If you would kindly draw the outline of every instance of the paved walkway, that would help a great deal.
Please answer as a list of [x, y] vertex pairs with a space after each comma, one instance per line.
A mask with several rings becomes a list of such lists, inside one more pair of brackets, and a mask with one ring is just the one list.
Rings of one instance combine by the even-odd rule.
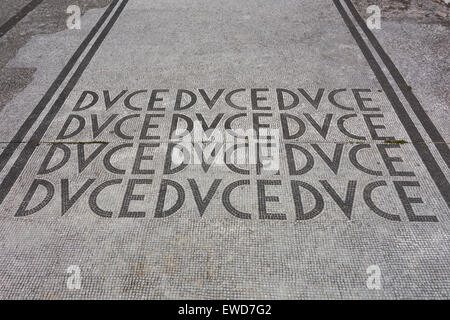
[[82, 28], [34, 37], [8, 65], [37, 68], [32, 82], [0, 111], [2, 150], [0, 158], [0, 298], [285, 298], [449, 298], [450, 246], [448, 116], [446, 110], [430, 110], [431, 93], [417, 97], [377, 37], [396, 29], [369, 30], [350, 1], [274, 1], [171, 1], [113, 0], [106, 8], [89, 10], [82, 18]]

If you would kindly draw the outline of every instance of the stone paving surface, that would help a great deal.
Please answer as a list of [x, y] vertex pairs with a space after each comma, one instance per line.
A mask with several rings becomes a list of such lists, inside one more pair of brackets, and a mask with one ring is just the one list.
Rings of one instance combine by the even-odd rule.
[[[82, 18], [82, 28], [33, 37], [6, 66], [10, 68], [35, 68], [33, 80], [1, 109], [0, 132], [2, 139], [0, 202], [0, 298], [84, 299], [89, 298], [209, 299], [240, 298], [260, 299], [371, 298], [450, 298], [450, 239], [448, 195], [448, 158], [442, 155], [443, 146], [431, 137], [398, 88], [394, 89], [412, 122], [407, 127], [384, 83], [380, 82], [338, 11], [339, 5], [350, 15], [344, 1], [243, 1], [172, 0], [168, 1], [118, 0], [104, 8], [88, 10]], [[214, 128], [213, 136], [219, 139], [225, 132], [268, 128], [275, 134], [273, 168], [257, 163], [177, 163], [173, 151], [181, 146], [177, 129], [196, 128]], [[446, 76], [445, 57], [436, 64], [415, 67], [425, 73], [408, 81], [448, 147], [448, 96], [445, 90], [423, 90], [429, 69], [436, 71], [431, 80]], [[40, 100], [85, 38], [108, 9], [111, 13], [40, 114], [36, 112]], [[410, 25], [390, 20], [375, 34], [403, 73], [409, 54], [392, 48], [394, 40]], [[206, 136], [183, 145], [205, 148], [216, 141]], [[70, 289], [72, 267], [80, 270], [81, 289]], [[380, 287], [367, 286], [367, 279], [373, 279], [373, 266], [379, 271]], [[434, 24], [430, 33], [442, 36], [446, 27]], [[22, 126], [31, 113], [36, 119], [27, 127]], [[415, 39], [399, 38], [398, 43], [405, 46]], [[424, 140], [412, 140], [414, 129]], [[25, 133], [17, 142], [17, 132]]]

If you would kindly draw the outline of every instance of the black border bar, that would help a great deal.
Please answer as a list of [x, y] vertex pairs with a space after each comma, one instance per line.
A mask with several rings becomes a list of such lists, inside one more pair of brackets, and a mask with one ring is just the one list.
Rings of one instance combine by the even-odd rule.
[[118, 2], [118, 0], [114, 0], [109, 6], [87, 36], [80, 45], [64, 67], [45, 94], [41, 99], [28, 117], [21, 126], [17, 132], [0, 155], [0, 172], [2, 171], [18, 147], [23, 141], [26, 135], [57, 91], [72, 69], [91, 41], [95, 36], [106, 20]]
[[[450, 185], [444, 174], [432, 154], [402, 103], [376, 60], [343, 7], [340, 0], [333, 0], [336, 7], [353, 37], [357, 43], [372, 70], [383, 89], [399, 119], [404, 127], [424, 164], [439, 190], [448, 207], [450, 208]], [[347, 2], [350, 0], [343, 0]]]
[[433, 123], [414, 94], [413, 93], [400, 73], [398, 69], [382, 47], [376, 38], [357, 11], [353, 4], [350, 0], [344, 0], [353, 16], [365, 34], [387, 68], [411, 107], [411, 108], [432, 140], [447, 166], [450, 167], [450, 149], [438, 130]]
[[[349, 312], [349, 307], [359, 305], [374, 310], [378, 308], [389, 307], [393, 310], [396, 306], [403, 316], [416, 315], [418, 311], [422, 311], [426, 308], [432, 308], [434, 312], [442, 308], [443, 314], [448, 303], [443, 296], [441, 300], [428, 300], [406, 299], [396, 301], [382, 299], [369, 300], [370, 298], [363, 300], [359, 299], [325, 300], [220, 300], [149, 300], [145, 301], [127, 300], [64, 300], [43, 301], [33, 300], [20, 301], [12, 300], [0, 302], [2, 309], [6, 310], [10, 309], [15, 315], [26, 316], [34, 316], [40, 309], [44, 312], [48, 312], [49, 307], [64, 306], [70, 307], [71, 314], [79, 314], [81, 318], [87, 314], [104, 318], [117, 317], [117, 314], [126, 310], [132, 310], [137, 314], [141, 312], [154, 319], [158, 314], [164, 319], [253, 319], [296, 319], [308, 314], [325, 318], [330, 316], [330, 310], [334, 314], [357, 319], [361, 318], [361, 313]], [[214, 310], [208, 318], [203, 314], [181, 314], [181, 309], [186, 309], [186, 304], [188, 308], [208, 307]], [[229, 313], [230, 306], [241, 306], [248, 305], [247, 312]]]
[[33, 0], [25, 6], [18, 12], [2, 25], [0, 27], [0, 37], [4, 36], [9, 30], [10, 30], [19, 22], [29, 13], [35, 9], [43, 0]]
[[[18, 178], [34, 152], [43, 136], [70, 94], [93, 57], [115, 23], [129, 0], [123, 0], [107, 24], [93, 44], [60, 94], [36, 130], [19, 155], [14, 164], [0, 185], [0, 204], [2, 203]], [[107, 10], [99, 21], [99, 28], [102, 23], [100, 23], [103, 18], [106, 19], [109, 14], [118, 0], [115, 0]], [[29, 128], [25, 127], [28, 132]]]

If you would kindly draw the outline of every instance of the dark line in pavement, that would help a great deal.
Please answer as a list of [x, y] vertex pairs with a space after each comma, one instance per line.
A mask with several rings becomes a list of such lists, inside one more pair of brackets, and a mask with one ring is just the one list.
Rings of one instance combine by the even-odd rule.
[[346, 3], [352, 14], [359, 25], [366, 35], [392, 76], [411, 107], [411, 108], [434, 143], [435, 143], [436, 147], [441, 155], [447, 166], [450, 167], [450, 150], [440, 133], [431, 120], [416, 97], [412, 92], [408, 85], [391, 59], [382, 47], [374, 35], [363, 20], [350, 0], [345, 0]]
[[387, 96], [397, 115], [409, 136], [412, 141], [421, 142], [413, 144], [439, 190], [448, 207], [450, 208], [450, 185], [448, 181], [433, 156], [428, 146], [424, 141], [418, 130], [408, 114], [382, 70], [380, 66], [364, 41], [353, 23], [341, 4], [339, 0], [333, 0], [334, 3], [350, 32], [357, 43], [372, 70]]
[[0, 172], [2, 171], [12, 156], [19, 145], [17, 142], [23, 141], [28, 132], [39, 117], [60, 86], [74, 66], [77, 61], [86, 49], [90, 42], [95, 36], [106, 20], [118, 2], [118, 0], [114, 0], [109, 6], [87, 36], [83, 41], [64, 67], [45, 94], [41, 99], [28, 117], [21, 126], [8, 145], [0, 155]]
[[2, 25], [0, 27], [0, 38], [4, 35], [10, 30], [29, 13], [35, 9], [43, 0], [33, 0], [24, 7], [17, 13]]
[[36, 130], [28, 143], [27, 143], [12, 167], [0, 185], [0, 204], [2, 203], [25, 167], [51, 123], [59, 112], [68, 96], [71, 92], [95, 54], [103, 41], [106, 37], [114, 25], [124, 8], [128, 2], [128, 0], [123, 0], [109, 21], [85, 56], [67, 84], [54, 103]]

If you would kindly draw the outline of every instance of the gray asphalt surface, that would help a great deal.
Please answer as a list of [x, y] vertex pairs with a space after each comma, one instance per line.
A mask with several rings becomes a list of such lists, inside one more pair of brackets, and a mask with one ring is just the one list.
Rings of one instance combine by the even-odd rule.
[[[449, 97], [448, 6], [436, 0], [423, 5], [415, 1], [381, 2], [381, 29], [372, 31], [402, 77], [397, 76], [344, 1], [182, 1], [79, 1], [83, 11], [81, 31], [65, 29], [66, 7], [74, 2], [45, 0], [0, 40], [0, 132], [2, 139], [0, 161], [0, 298], [148, 298], [152, 299], [215, 298], [297, 299], [302, 298], [450, 298], [450, 242], [448, 186]], [[170, 147], [181, 142], [171, 134], [177, 128], [184, 128], [189, 122], [218, 127], [219, 136], [228, 129], [253, 129], [266, 125], [280, 136], [275, 142], [275, 171], [253, 163], [204, 165], [190, 162], [178, 171]], [[10, 1], [0, 16], [0, 25], [27, 3]], [[81, 270], [80, 288], [70, 288], [71, 267]], [[366, 6], [378, 1], [353, 1], [364, 19]], [[368, 286], [374, 266], [379, 272], [380, 286]]]

